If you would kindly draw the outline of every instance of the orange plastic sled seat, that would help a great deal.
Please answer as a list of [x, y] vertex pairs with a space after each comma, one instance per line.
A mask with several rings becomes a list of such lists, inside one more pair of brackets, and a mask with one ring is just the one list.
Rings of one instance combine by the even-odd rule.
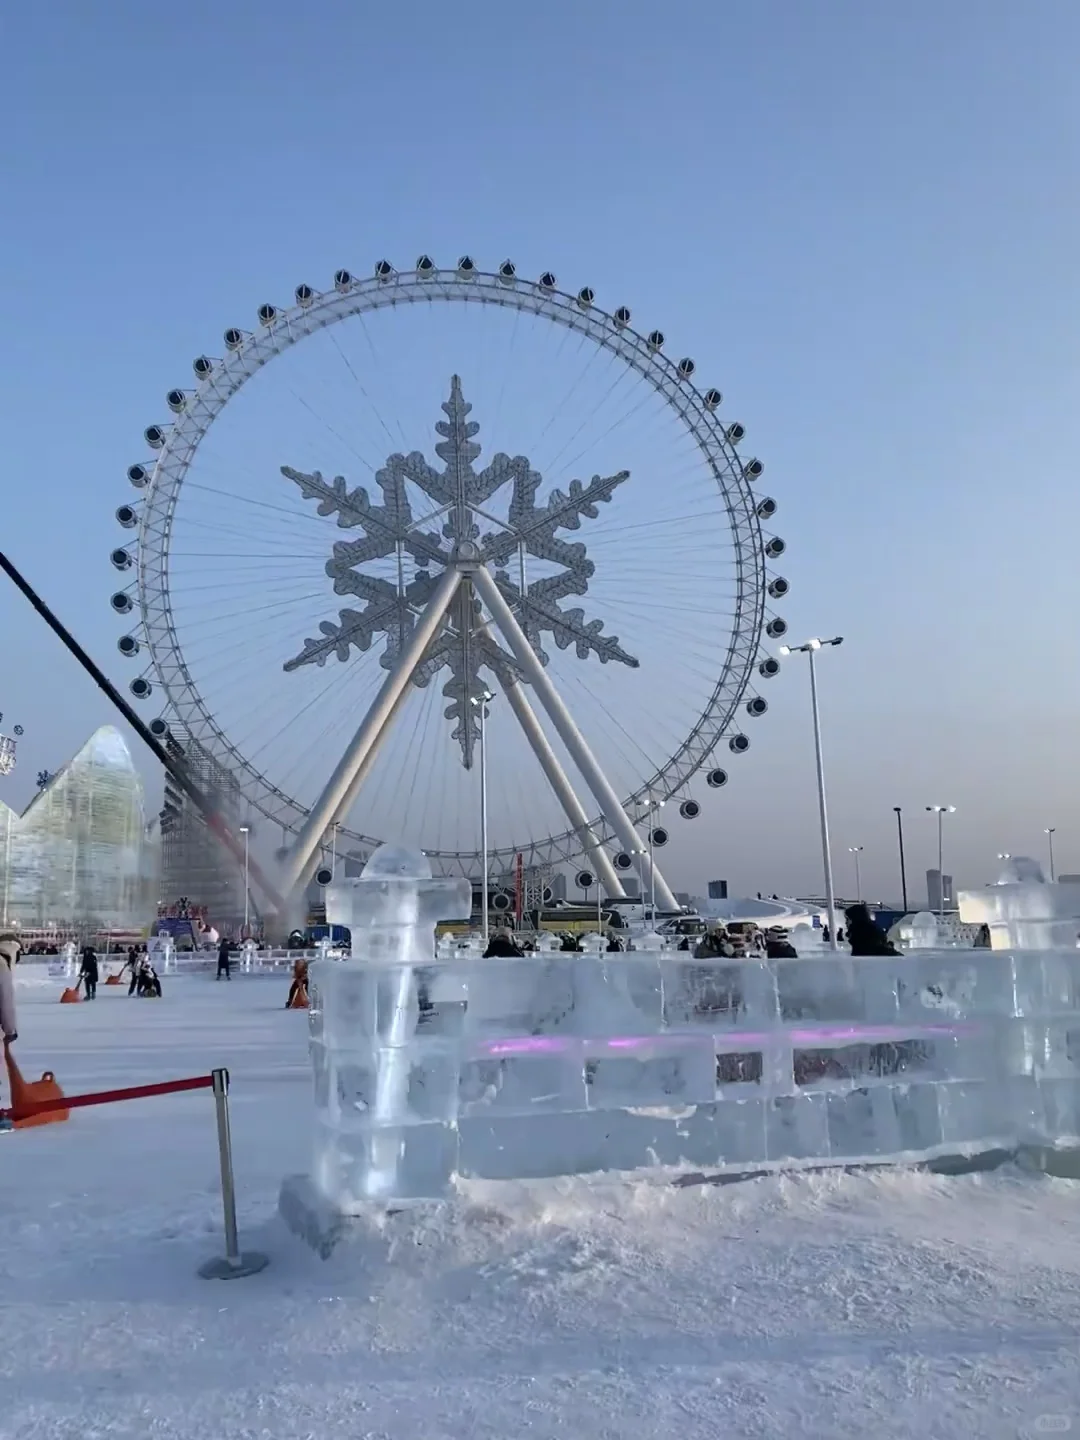
[[306, 985], [301, 985], [297, 990], [290, 1002], [289, 1008], [298, 1009], [309, 1009], [309, 999]]
[[79, 1002], [81, 999], [78, 986], [65, 988], [62, 992], [60, 998], [60, 1003], [66, 1004]]
[[66, 1109], [58, 1109], [39, 1114], [19, 1114], [32, 1104], [63, 1098], [63, 1092], [52, 1071], [46, 1071], [39, 1081], [28, 1082], [24, 1080], [9, 1047], [5, 1044], [4, 1055], [10, 1087], [12, 1120], [16, 1129], [67, 1121], [71, 1112]]
[[104, 984], [107, 986], [119, 986], [122, 982], [120, 974], [111, 974], [106, 977]]

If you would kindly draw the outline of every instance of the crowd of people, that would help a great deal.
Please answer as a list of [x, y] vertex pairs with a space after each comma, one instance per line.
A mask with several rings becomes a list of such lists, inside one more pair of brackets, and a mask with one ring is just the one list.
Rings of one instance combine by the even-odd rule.
[[[161, 982], [147, 950], [131, 946], [117, 977], [122, 980], [126, 971], [130, 977], [128, 995], [149, 998], [162, 998]], [[87, 1000], [95, 1000], [100, 976], [98, 955], [93, 946], [87, 945], [81, 951], [77, 988], [84, 988]]]

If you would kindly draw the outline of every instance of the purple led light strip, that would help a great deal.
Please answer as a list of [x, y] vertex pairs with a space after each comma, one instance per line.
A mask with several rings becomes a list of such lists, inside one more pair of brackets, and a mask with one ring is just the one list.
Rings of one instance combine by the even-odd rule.
[[980, 1026], [963, 1025], [927, 1025], [914, 1028], [894, 1025], [868, 1026], [837, 1025], [758, 1032], [728, 1032], [697, 1035], [684, 1032], [664, 1033], [642, 1036], [592, 1037], [554, 1036], [531, 1036], [511, 1037], [475, 1042], [472, 1053], [490, 1057], [535, 1054], [563, 1054], [587, 1050], [632, 1052], [677, 1046], [702, 1047], [708, 1044], [721, 1053], [737, 1053], [744, 1050], [775, 1045], [811, 1048], [840, 1043], [885, 1043], [897, 1041], [956, 1037], [976, 1033]]

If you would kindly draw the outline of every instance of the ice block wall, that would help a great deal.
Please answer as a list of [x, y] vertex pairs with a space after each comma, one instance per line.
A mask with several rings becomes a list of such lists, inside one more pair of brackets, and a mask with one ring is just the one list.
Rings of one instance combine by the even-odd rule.
[[460, 954], [436, 963], [430, 943], [427, 962], [372, 957], [358, 981], [354, 962], [326, 962], [328, 980], [312, 1015], [322, 1189], [341, 1207], [445, 1195], [455, 1174], [506, 1179], [678, 1163], [730, 1170], [919, 1158], [1080, 1138], [1080, 953], [928, 952], [889, 958], [807, 958], [785, 961], [697, 960], [684, 952], [538, 955], [487, 960]]

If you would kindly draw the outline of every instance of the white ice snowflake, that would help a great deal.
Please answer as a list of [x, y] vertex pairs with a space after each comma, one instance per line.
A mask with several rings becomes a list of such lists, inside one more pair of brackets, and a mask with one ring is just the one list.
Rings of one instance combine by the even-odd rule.
[[[480, 426], [467, 418], [472, 408], [464, 399], [460, 379], [454, 375], [435, 449], [445, 469], [435, 470], [420, 452], [392, 455], [375, 477], [384, 501], [374, 505], [363, 486], [349, 491], [342, 475], [326, 482], [320, 472], [304, 473], [283, 465], [282, 472], [324, 516], [336, 515], [339, 528], [362, 530], [362, 538], [335, 543], [326, 570], [338, 595], [353, 595], [364, 601], [364, 609], [341, 608], [338, 623], [320, 622], [321, 637], [306, 639], [301, 652], [284, 665], [287, 672], [308, 664], [323, 665], [330, 656], [346, 661], [351, 648], [366, 652], [379, 634], [386, 637], [380, 664], [390, 670], [461, 543], [474, 542], [542, 663], [548, 662], [542, 639], [548, 634], [561, 650], [573, 646], [579, 657], [639, 665], [596, 620], [586, 621], [582, 608], [563, 609], [560, 601], [585, 593], [595, 568], [583, 543], [566, 541], [556, 532], [580, 529], [582, 517], [597, 518], [599, 502], [608, 502], [630, 472], [571, 482], [568, 495], [555, 488], [541, 506], [535, 502], [542, 478], [525, 457], [497, 454], [483, 471], [473, 469], [482, 449], [473, 439]], [[479, 719], [468, 698], [484, 689], [478, 673], [484, 667], [501, 680], [518, 667], [487, 629], [471, 586], [460, 587], [444, 625], [412, 678], [422, 688], [444, 667], [451, 673], [442, 690], [466, 767], [471, 766]], [[532, 582], [512, 579], [507, 565], [528, 555], [558, 569]], [[505, 524], [483, 508], [507, 483], [513, 485]], [[406, 486], [410, 482], [434, 503], [435, 512], [414, 518]], [[398, 582], [364, 572], [364, 565], [397, 557]], [[406, 582], [402, 562], [408, 555], [416, 571]], [[429, 527], [442, 519], [441, 533]]]

